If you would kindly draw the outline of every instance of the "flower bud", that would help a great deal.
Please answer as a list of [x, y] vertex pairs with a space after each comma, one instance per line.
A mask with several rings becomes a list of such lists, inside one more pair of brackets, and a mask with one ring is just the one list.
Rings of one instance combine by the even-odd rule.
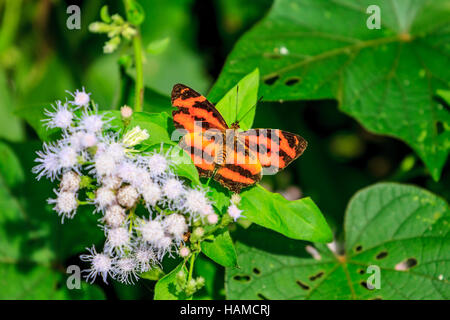
[[138, 125], [131, 130], [126, 133], [123, 138], [123, 142], [126, 146], [131, 147], [132, 147], [136, 145], [149, 138], [149, 135], [146, 129], [141, 129]]
[[179, 255], [183, 258], [184, 258], [188, 257], [190, 253], [190, 249], [187, 247], [182, 247], [179, 251]]

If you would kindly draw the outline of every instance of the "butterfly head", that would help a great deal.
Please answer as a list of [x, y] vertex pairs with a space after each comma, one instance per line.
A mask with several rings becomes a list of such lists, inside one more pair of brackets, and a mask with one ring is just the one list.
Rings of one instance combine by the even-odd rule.
[[232, 123], [230, 127], [230, 128], [235, 130], [240, 129], [239, 121], [236, 121]]

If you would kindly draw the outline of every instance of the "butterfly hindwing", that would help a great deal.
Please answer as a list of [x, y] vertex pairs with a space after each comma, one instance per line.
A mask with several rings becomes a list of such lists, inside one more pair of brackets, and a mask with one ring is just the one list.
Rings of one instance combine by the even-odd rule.
[[291, 162], [299, 157], [303, 153], [307, 146], [307, 142], [301, 136], [288, 132], [277, 129], [251, 129], [246, 131], [239, 133], [239, 137], [249, 149], [257, 154], [258, 159], [267, 172], [274, 173], [288, 166]]
[[184, 129], [190, 132], [195, 132], [195, 122], [201, 122], [201, 127], [197, 128], [197, 131], [204, 131], [210, 129], [216, 129], [222, 131], [226, 130], [228, 127], [225, 121], [213, 104], [209, 102], [206, 98], [192, 89], [182, 84], [176, 84], [173, 88], [171, 98], [173, 106], [177, 108], [172, 114], [175, 127], [178, 129]]
[[253, 185], [261, 180], [262, 176], [262, 167], [255, 153], [250, 150], [239, 139], [227, 138], [223, 162], [218, 169], [215, 175], [214, 179], [224, 186], [233, 191], [239, 193], [241, 189]]

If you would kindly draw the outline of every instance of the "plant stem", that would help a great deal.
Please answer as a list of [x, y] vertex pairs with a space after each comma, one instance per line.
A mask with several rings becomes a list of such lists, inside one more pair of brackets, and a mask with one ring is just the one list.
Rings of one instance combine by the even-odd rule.
[[[136, 72], [135, 83], [135, 102], [134, 111], [139, 112], [143, 111], [144, 88], [143, 77], [143, 70], [142, 47], [142, 42], [141, 37], [140, 30], [138, 26], [133, 26], [136, 28], [137, 34], [133, 38], [134, 59]], [[128, 19], [128, 12], [130, 9], [130, 5], [129, 0], [125, 0], [123, 1], [127, 15]]]
[[192, 278], [193, 273], [193, 269], [196, 257], [196, 253], [194, 251], [191, 256], [189, 269], [188, 280], [187, 279], [188, 283]]
[[135, 62], [136, 73], [135, 86], [135, 111], [140, 112], [143, 110], [144, 87], [143, 80], [143, 75], [142, 52], [142, 46], [141, 35], [138, 29], [138, 33], [133, 39], [133, 43]]

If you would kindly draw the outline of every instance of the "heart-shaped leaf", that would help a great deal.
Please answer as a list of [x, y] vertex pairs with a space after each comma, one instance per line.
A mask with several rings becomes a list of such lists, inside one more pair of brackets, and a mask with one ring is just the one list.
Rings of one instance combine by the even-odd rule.
[[[331, 252], [326, 246], [318, 245], [319, 251], [315, 253], [317, 259], [305, 258], [304, 243], [297, 241], [289, 240], [264, 230], [246, 231], [244, 237], [238, 237], [237, 250], [240, 269], [227, 269], [227, 298], [232, 299], [417, 299], [450, 299], [449, 271], [450, 267], [450, 211], [445, 201], [426, 191], [416, 187], [391, 183], [381, 183], [358, 192], [350, 202], [346, 213], [345, 228], [345, 252]], [[309, 251], [317, 251], [310, 247]]]

